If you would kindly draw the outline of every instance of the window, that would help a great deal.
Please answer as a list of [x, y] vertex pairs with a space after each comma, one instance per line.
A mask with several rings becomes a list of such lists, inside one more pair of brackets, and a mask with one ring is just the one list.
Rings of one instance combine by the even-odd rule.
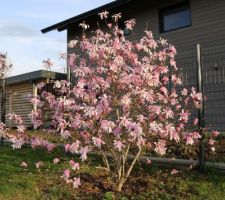
[[160, 27], [160, 31], [161, 33], [170, 31], [186, 27], [191, 26], [191, 12], [189, 2], [183, 2], [183, 3], [172, 6], [165, 8], [161, 9], [159, 12]]

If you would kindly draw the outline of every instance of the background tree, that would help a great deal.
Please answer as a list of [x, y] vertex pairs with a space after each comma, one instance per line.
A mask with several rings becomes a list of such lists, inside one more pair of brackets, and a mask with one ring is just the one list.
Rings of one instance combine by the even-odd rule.
[[[6, 123], [5, 122], [5, 108], [6, 110], [5, 101], [5, 79], [8, 73], [12, 66], [12, 65], [9, 61], [7, 54], [8, 53], [1, 53], [0, 51], [0, 74], [1, 90], [1, 123]], [[4, 128], [0, 131], [1, 143], [2, 143], [5, 136], [4, 132], [5, 128]], [[2, 124], [1, 128], [6, 126]]]

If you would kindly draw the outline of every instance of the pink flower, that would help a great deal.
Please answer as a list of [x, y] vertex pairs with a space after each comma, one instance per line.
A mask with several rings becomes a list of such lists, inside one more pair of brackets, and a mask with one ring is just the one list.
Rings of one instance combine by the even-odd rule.
[[98, 14], [100, 16], [101, 20], [109, 18], [108, 17], [109, 12], [107, 11], [105, 11]]
[[196, 125], [197, 125], [199, 120], [197, 119], [199, 118], [195, 118], [193, 124]]
[[156, 153], [161, 154], [159, 155], [164, 155], [166, 152], [166, 142], [163, 140], [159, 140], [158, 142], [154, 142], [155, 146], [155, 149], [154, 149]]
[[73, 184], [73, 188], [77, 188], [81, 185], [80, 178], [78, 178], [74, 177]]
[[128, 30], [132, 30], [136, 24], [136, 20], [134, 19], [129, 20], [125, 21], [125, 25]]
[[179, 173], [179, 171], [175, 169], [172, 169], [171, 171], [171, 175], [175, 175], [175, 174]]
[[69, 169], [65, 169], [67, 170], [64, 170], [62, 177], [63, 178], [65, 179], [63, 180], [68, 180], [70, 177], [70, 173], [71, 173]]
[[83, 161], [87, 160], [87, 153], [91, 150], [87, 147], [89, 146], [84, 146], [86, 147], [81, 147], [79, 152], [81, 155], [81, 160]]
[[114, 122], [106, 120], [102, 120], [101, 123], [101, 129], [106, 132], [111, 133], [113, 129], [115, 126]]
[[72, 136], [71, 135], [70, 131], [66, 130], [64, 131], [62, 131], [60, 135], [61, 135], [63, 139], [67, 139]]
[[194, 139], [189, 135], [187, 135], [186, 138], [186, 144], [190, 144], [190, 145], [194, 144]]
[[44, 67], [47, 69], [45, 70], [50, 70], [54, 63], [48, 58], [49, 59], [43, 60]]
[[27, 128], [23, 125], [19, 125], [18, 127], [17, 125], [17, 131], [20, 133], [24, 133], [26, 129]]
[[127, 95], [123, 96], [123, 98], [121, 100], [121, 104], [126, 108], [130, 106], [131, 102], [131, 97], [130, 99], [129, 95]]
[[212, 131], [212, 137], [217, 137], [220, 133], [217, 131]]
[[188, 111], [181, 110], [183, 111], [180, 113], [180, 117], [179, 120], [184, 122], [187, 123], [189, 118], [189, 114], [190, 115]]
[[63, 147], [65, 147], [65, 151], [68, 152], [72, 153], [73, 154], [77, 153], [78, 155], [79, 151], [80, 141], [76, 140], [76, 142], [75, 142], [70, 145], [71, 144], [67, 144]]
[[80, 168], [80, 164], [76, 162], [73, 161], [73, 160], [69, 160], [71, 161], [69, 162], [72, 169], [75, 170], [79, 170]]
[[106, 143], [101, 139], [102, 138], [92, 137], [92, 139], [93, 143], [96, 147], [101, 148], [101, 145]]
[[128, 127], [131, 122], [131, 119], [126, 117], [126, 116], [120, 118], [121, 120], [121, 121], [119, 125], [121, 126]]
[[58, 158], [54, 158], [53, 161], [54, 164], [58, 164], [60, 161], [60, 159]]
[[53, 151], [53, 149], [57, 146], [55, 144], [47, 142], [44, 146], [49, 152]]
[[165, 110], [164, 108], [162, 114], [164, 114], [167, 120], [168, 119], [175, 117], [174, 116], [174, 115], [173, 111], [169, 108], [165, 108]]
[[71, 40], [70, 42], [69, 40], [68, 47], [71, 48], [75, 48], [78, 42], [78, 40]]
[[152, 162], [150, 159], [146, 159], [146, 164], [150, 165]]
[[37, 88], [40, 89], [42, 89], [45, 85], [45, 83], [43, 82], [41, 82], [37, 84]]
[[82, 131], [81, 133], [81, 137], [82, 137], [86, 145], [87, 144], [89, 143], [91, 139], [91, 135], [86, 131]]
[[29, 165], [25, 162], [23, 162], [19, 165], [22, 167], [27, 168], [28, 166]]
[[208, 144], [212, 146], [213, 145], [214, 145], [216, 141], [212, 139], [209, 139], [209, 140]]
[[35, 163], [36, 168], [38, 169], [43, 166], [44, 163], [41, 161], [39, 161]]
[[56, 82], [55, 80], [54, 87], [58, 89], [62, 87], [61, 83], [59, 83], [61, 82], [57, 80]]
[[138, 115], [137, 119], [140, 123], [144, 123], [147, 118], [145, 117], [141, 114], [142, 115]]
[[90, 26], [89, 25], [85, 23], [85, 20], [84, 22], [79, 24], [79, 25], [83, 30], [87, 30]]
[[188, 91], [185, 87], [181, 92], [182, 95], [185, 96], [188, 94]]
[[20, 149], [25, 142], [23, 138], [19, 138], [19, 139], [14, 136], [11, 138], [10, 137], [10, 142], [12, 142], [12, 145], [13, 149]]
[[160, 90], [164, 95], [168, 95], [168, 91], [166, 87], [161, 87]]
[[124, 146], [124, 144], [120, 141], [114, 140], [114, 146], [118, 151], [122, 151], [122, 149]]
[[116, 22], [118, 22], [118, 20], [122, 17], [121, 13], [117, 13], [117, 14], [112, 15], [113, 20]]
[[118, 127], [114, 129], [113, 132], [116, 137], [119, 137], [121, 134], [121, 128], [118, 128]]

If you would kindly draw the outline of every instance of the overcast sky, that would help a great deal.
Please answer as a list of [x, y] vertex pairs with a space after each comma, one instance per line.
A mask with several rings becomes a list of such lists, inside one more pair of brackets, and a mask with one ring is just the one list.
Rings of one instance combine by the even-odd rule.
[[44, 28], [64, 20], [112, 1], [113, 0], [0, 0], [0, 52], [7, 52], [13, 65], [13, 68], [10, 73], [11, 76], [28, 72], [40, 69], [43, 69], [42, 61], [47, 58], [51, 58], [55, 64], [54, 65], [53, 69], [62, 71], [65, 66], [65, 61], [59, 59], [59, 54], [66, 51], [66, 31], [60, 32], [55, 31], [43, 34], [39, 31]]

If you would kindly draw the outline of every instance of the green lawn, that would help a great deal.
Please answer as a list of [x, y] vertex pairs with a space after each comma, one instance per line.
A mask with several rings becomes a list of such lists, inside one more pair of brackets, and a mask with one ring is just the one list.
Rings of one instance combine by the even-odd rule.
[[[107, 182], [106, 176], [102, 170], [90, 165], [87, 163], [82, 166], [81, 175], [82, 187], [75, 191], [64, 183], [60, 177], [63, 170], [67, 167], [65, 161], [71, 158], [65, 154], [58, 155], [57, 152], [49, 154], [44, 151], [40, 150], [35, 151], [28, 148], [24, 148], [21, 150], [13, 151], [9, 146], [5, 145], [6, 146], [0, 146], [0, 200], [56, 200], [89, 199], [103, 199], [108, 200], [112, 199], [112, 194], [110, 186]], [[195, 171], [184, 173], [180, 175], [170, 175], [170, 170], [160, 168], [143, 166], [139, 169], [137, 165], [134, 174], [134, 178], [130, 179], [124, 189], [124, 195], [117, 195], [117, 199], [125, 200], [130, 199], [138, 200], [139, 199], [166, 199], [178, 199], [182, 200], [186, 199], [213, 200], [225, 200], [225, 174], [213, 172], [212, 170], [206, 174], [200, 174]], [[35, 162], [40, 160], [44, 162], [44, 166], [39, 170], [35, 168]], [[56, 156], [62, 160], [61, 164], [54, 165], [52, 161]], [[27, 169], [23, 169], [20, 165], [22, 161], [26, 161], [29, 166]], [[99, 158], [94, 157], [92, 158], [96, 166], [99, 162]]]

